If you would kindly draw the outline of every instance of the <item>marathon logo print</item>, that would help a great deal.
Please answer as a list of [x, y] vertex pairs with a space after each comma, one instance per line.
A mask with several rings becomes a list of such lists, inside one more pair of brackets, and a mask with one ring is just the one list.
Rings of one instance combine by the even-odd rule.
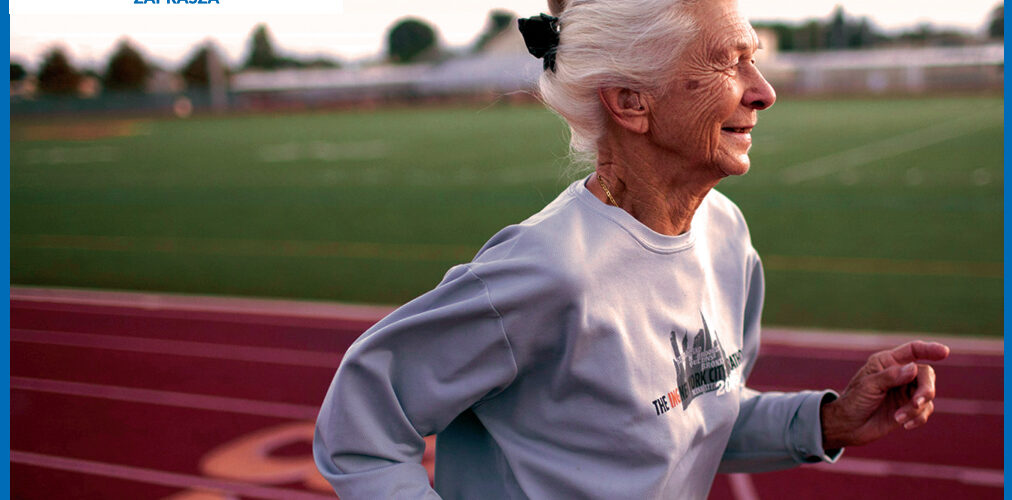
[[675, 389], [656, 399], [652, 402], [657, 415], [660, 415], [666, 413], [672, 409], [672, 407], [677, 407], [682, 401], [679, 391], [676, 387]]
[[740, 383], [740, 373], [732, 373], [742, 365], [742, 350], [727, 355], [715, 331], [711, 331], [705, 318], [701, 313], [703, 326], [694, 337], [690, 346], [688, 333], [679, 337], [675, 331], [670, 331], [670, 340], [674, 355], [673, 361], [676, 368], [677, 380], [677, 389], [653, 401], [654, 408], [658, 416], [665, 413], [680, 403], [683, 410], [687, 409], [693, 400], [703, 394], [716, 391], [725, 392]]

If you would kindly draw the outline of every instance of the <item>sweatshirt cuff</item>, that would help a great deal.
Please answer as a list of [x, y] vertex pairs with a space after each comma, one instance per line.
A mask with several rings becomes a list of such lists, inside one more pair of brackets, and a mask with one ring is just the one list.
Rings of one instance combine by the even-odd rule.
[[810, 392], [805, 398], [791, 422], [788, 435], [791, 443], [790, 449], [794, 459], [800, 463], [811, 463], [824, 462], [833, 463], [842, 455], [843, 449], [825, 450], [823, 447], [821, 421], [821, 405], [838, 399], [838, 394], [830, 389], [822, 392]]

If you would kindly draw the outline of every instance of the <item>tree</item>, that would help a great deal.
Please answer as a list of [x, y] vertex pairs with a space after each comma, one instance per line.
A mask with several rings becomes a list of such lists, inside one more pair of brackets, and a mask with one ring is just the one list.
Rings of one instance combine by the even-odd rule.
[[848, 47], [862, 48], [874, 46], [880, 37], [875, 32], [870, 21], [867, 17], [862, 17], [856, 27], [852, 29], [848, 41]]
[[822, 23], [815, 20], [811, 20], [806, 22], [795, 31], [793, 42], [794, 47], [798, 50], [818, 50], [824, 48], [824, 40], [827, 38], [825, 34], [826, 30]]
[[249, 53], [245, 62], [242, 68], [251, 68], [271, 70], [283, 66], [283, 60], [276, 54], [272, 40], [266, 24], [258, 24], [252, 32], [249, 44]]
[[180, 72], [187, 87], [208, 87], [210, 81], [208, 69], [208, 61], [211, 49], [209, 45], [204, 45], [195, 51], [188, 61], [183, 66]]
[[513, 13], [503, 10], [492, 10], [489, 14], [489, 19], [487, 20], [485, 28], [475, 45], [475, 51], [482, 51], [489, 42], [506, 29], [514, 27], [516, 17]]
[[848, 25], [842, 5], [838, 6], [834, 10], [828, 28], [828, 34], [827, 46], [832, 49], [841, 49], [846, 47], [849, 36], [848, 29]]
[[[184, 65], [180, 73], [188, 87], [197, 87], [206, 88], [212, 85], [212, 80], [216, 78], [220, 80], [219, 84], [224, 84], [227, 76], [227, 71], [220, 55], [211, 42], [208, 42], [198, 48]], [[217, 72], [215, 76], [212, 72]]]
[[422, 20], [411, 18], [401, 20], [395, 24], [388, 34], [388, 52], [390, 60], [396, 63], [408, 63], [434, 57], [437, 52], [435, 32], [431, 26]]
[[19, 62], [10, 61], [10, 81], [15, 82], [20, 81], [26, 78], [27, 72], [23, 66]]
[[68, 95], [77, 93], [82, 76], [70, 63], [62, 49], [53, 47], [46, 55], [38, 75], [38, 88], [43, 93]]
[[999, 39], [997, 38], [1003, 39], [1003, 27], [1004, 23], [1003, 16], [1003, 3], [995, 7], [989, 15], [988, 32], [989, 37]]
[[110, 90], [138, 91], [143, 90], [148, 78], [152, 74], [152, 69], [145, 61], [142, 55], [126, 40], [121, 40], [109, 61], [103, 80], [104, 87]]

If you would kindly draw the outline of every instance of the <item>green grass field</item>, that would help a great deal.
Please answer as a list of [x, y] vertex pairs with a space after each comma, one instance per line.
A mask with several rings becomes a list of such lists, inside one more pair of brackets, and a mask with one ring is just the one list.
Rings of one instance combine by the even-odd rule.
[[[265, 116], [238, 116], [156, 120], [12, 121], [11, 184], [11, 271], [14, 284], [86, 287], [392, 303], [401, 303], [432, 287], [450, 265], [467, 260], [497, 230], [535, 213], [577, 175], [566, 159], [566, 129], [557, 118], [537, 106], [496, 106], [481, 108], [416, 109]], [[749, 175], [724, 181], [719, 188], [738, 203], [749, 222], [755, 246], [763, 257], [767, 273], [766, 324], [798, 326], [1002, 335], [1003, 100], [999, 97], [782, 101], [759, 116]]]

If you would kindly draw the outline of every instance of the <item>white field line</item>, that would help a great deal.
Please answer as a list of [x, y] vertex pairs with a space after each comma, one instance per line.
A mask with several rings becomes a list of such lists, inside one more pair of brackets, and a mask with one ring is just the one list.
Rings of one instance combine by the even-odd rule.
[[[352, 305], [333, 302], [325, 302], [190, 295], [159, 293], [11, 286], [11, 300], [42, 303], [86, 305], [131, 308], [141, 311], [194, 311], [216, 313], [280, 316], [299, 318], [341, 319], [376, 322], [394, 310], [395, 306]], [[1003, 356], [1003, 340], [942, 336], [935, 334], [838, 331], [776, 327], [765, 327], [762, 334], [764, 344], [870, 352], [890, 348], [912, 339], [921, 339], [942, 342], [958, 353]]]
[[1003, 488], [1003, 470], [977, 468], [960, 466], [930, 464], [858, 458], [849, 458], [843, 457], [836, 464], [822, 463], [802, 466], [822, 472], [882, 477], [889, 476], [898, 476], [929, 479], [957, 481], [966, 484], [990, 487]]
[[737, 500], [759, 500], [759, 495], [751, 478], [748, 474], [738, 473], [728, 474], [728, 479], [732, 492], [732, 496]]
[[824, 156], [789, 166], [781, 170], [780, 174], [786, 183], [794, 184], [832, 174], [847, 168], [855, 167], [920, 149], [995, 125], [984, 119], [985, 112], [971, 115], [933, 125]]
[[767, 255], [762, 256], [764, 269], [826, 273], [944, 277], [948, 276], [998, 279], [1003, 278], [1003, 262], [981, 262], [911, 259], [892, 259], [816, 256], [801, 256]]
[[342, 353], [321, 352], [293, 349], [258, 347], [241, 345], [147, 338], [118, 335], [109, 335], [42, 330], [12, 329], [10, 333], [11, 342], [17, 342], [104, 349], [110, 350], [228, 360], [323, 368], [335, 370], [341, 361]]
[[100, 476], [184, 489], [196, 488], [217, 491], [229, 492], [238, 496], [274, 500], [334, 500], [334, 496], [288, 489], [269, 487], [222, 479], [214, 479], [200, 476], [162, 471], [152, 469], [106, 463], [102, 462], [56, 456], [16, 450], [10, 450], [11, 462], [13, 463], [96, 476]]
[[257, 153], [261, 161], [266, 163], [289, 162], [303, 162], [309, 160], [332, 162], [343, 160], [372, 160], [381, 159], [389, 155], [390, 147], [382, 140], [350, 142], [331, 142], [330, 141], [292, 142], [262, 145], [258, 148]]
[[147, 389], [129, 388], [125, 387], [14, 376], [10, 380], [10, 389], [78, 396], [119, 401], [186, 408], [290, 419], [315, 421], [320, 407], [314, 406], [195, 394]]
[[89, 164], [111, 162], [122, 156], [119, 148], [106, 146], [84, 147], [54, 147], [39, 149], [30, 149], [25, 152], [25, 163], [29, 165]]

